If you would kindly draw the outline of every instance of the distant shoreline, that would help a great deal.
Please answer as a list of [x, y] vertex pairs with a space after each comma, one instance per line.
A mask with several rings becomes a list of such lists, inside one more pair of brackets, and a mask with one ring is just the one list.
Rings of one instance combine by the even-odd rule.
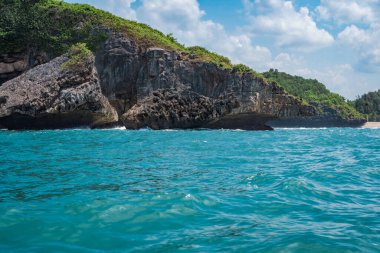
[[361, 127], [364, 128], [380, 128], [380, 122], [367, 122]]

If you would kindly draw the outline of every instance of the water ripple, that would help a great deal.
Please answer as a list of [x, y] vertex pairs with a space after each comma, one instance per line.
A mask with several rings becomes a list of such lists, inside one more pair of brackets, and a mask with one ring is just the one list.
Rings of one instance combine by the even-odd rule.
[[209, 252], [380, 252], [380, 129], [287, 129], [270, 132], [228, 131], [128, 131], [117, 129], [92, 131], [82, 129], [58, 131], [0, 131], [0, 206], [0, 252], [174, 252], [178, 251]]

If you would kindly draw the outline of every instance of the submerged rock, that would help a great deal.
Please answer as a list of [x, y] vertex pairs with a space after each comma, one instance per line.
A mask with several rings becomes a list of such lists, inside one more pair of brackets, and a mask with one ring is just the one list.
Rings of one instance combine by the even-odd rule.
[[65, 55], [54, 59], [46, 64], [40, 65], [5, 83], [0, 88], [0, 127], [11, 129], [45, 129], [87, 126], [94, 127], [102, 127], [118, 122], [118, 116], [116, 112], [109, 103], [106, 97], [102, 94], [94, 62], [93, 56], [79, 68], [65, 70], [62, 66], [69, 58]]

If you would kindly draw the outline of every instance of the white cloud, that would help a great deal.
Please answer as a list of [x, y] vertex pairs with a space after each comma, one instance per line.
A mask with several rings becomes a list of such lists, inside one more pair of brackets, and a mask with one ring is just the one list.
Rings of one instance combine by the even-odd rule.
[[129, 19], [136, 20], [136, 14], [135, 10], [130, 6], [137, 0], [109, 0], [104, 2], [109, 2], [110, 9], [112, 9], [115, 14], [124, 18]]
[[360, 61], [358, 68], [365, 71], [375, 71], [376, 68], [380, 68], [380, 44], [377, 42], [380, 41], [380, 30], [378, 25], [374, 24], [367, 29], [361, 29], [354, 25], [347, 26], [343, 31], [338, 34], [338, 39], [341, 44], [346, 45], [354, 49], [359, 53]]
[[268, 63], [268, 68], [271, 68], [280, 70], [280, 71], [299, 75], [300, 70], [304, 69], [305, 63], [303, 58], [295, 55], [283, 52], [281, 52], [270, 61]]
[[365, 31], [361, 29], [354, 25], [349, 25], [351, 26], [346, 27], [343, 31], [338, 34], [338, 37], [339, 41], [348, 44], [355, 46], [361, 44], [365, 44], [370, 43], [371, 39], [368, 33]]
[[246, 0], [245, 5], [251, 12], [249, 19], [250, 19], [250, 29], [258, 36], [267, 35], [274, 39], [277, 46], [284, 48], [288, 48], [306, 50], [311, 50], [325, 47], [331, 45], [334, 41], [334, 39], [326, 30], [318, 28], [317, 25], [310, 15], [308, 8], [303, 7], [298, 10], [296, 10], [291, 1], [277, 0], [271, 0], [265, 1], [257, 0], [253, 3]]
[[231, 34], [227, 33], [222, 25], [211, 20], [204, 19], [205, 12], [199, 8], [198, 0], [142, 0], [142, 4], [137, 11], [137, 16], [139, 20], [152, 26], [166, 33], [173, 33], [180, 43], [183, 43], [188, 46], [199, 45], [228, 57], [235, 63], [243, 63], [249, 65], [258, 70], [266, 70], [267, 63], [271, 60], [271, 53], [268, 48], [260, 46], [254, 46], [248, 32], [239, 32], [239, 34]]
[[359, 23], [369, 24], [374, 21], [377, 17], [374, 6], [379, 4], [379, 0], [335, 0], [333, 1], [329, 0], [321, 0], [321, 4], [315, 9], [320, 18], [326, 20], [334, 20], [340, 24], [344, 24]]
[[380, 41], [380, 0], [337, 0], [331, 1], [325, 0], [321, 0], [321, 4], [315, 9], [320, 18], [329, 21], [337, 22], [340, 25], [346, 25], [344, 29], [337, 35], [337, 40], [340, 45], [351, 49], [354, 56], [356, 53], [357, 62], [354, 66], [356, 70], [364, 72], [380, 72], [380, 44], [377, 42]]
[[349, 99], [353, 99], [362, 94], [372, 90], [376, 90], [379, 88], [379, 84], [377, 82], [376, 74], [370, 74], [357, 72], [350, 64], [342, 64], [334, 66], [328, 66], [328, 68], [322, 69], [315, 69], [313, 74], [317, 79], [323, 83], [328, 84], [328, 88], [332, 91], [337, 93]]
[[[142, 0], [142, 6], [138, 10], [139, 19], [143, 22], [145, 22], [155, 26], [164, 32], [172, 32], [177, 29], [181, 33], [185, 33], [199, 27], [200, 19], [205, 15], [204, 11], [200, 10], [198, 2], [195, 0]], [[210, 26], [217, 30], [221, 29], [221, 27], [211, 21], [209, 22], [204, 22], [205, 27], [199, 32], [205, 36], [204, 31], [209, 29]]]

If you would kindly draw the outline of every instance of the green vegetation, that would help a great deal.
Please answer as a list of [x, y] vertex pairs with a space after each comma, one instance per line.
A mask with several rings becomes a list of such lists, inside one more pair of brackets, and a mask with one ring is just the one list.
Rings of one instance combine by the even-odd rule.
[[271, 69], [267, 72], [263, 73], [266, 78], [277, 83], [282, 87], [290, 94], [295, 96], [299, 98], [305, 102], [314, 106], [322, 113], [326, 113], [326, 107], [332, 108], [337, 112], [339, 116], [346, 119], [355, 118], [363, 118], [363, 115], [361, 114], [353, 107], [341, 96], [335, 93], [330, 92], [323, 84], [314, 79], [307, 79], [297, 76], [293, 76], [283, 72], [276, 70]]
[[178, 43], [175, 39], [149, 27], [149, 26], [132, 21], [125, 20], [109, 13], [84, 4], [71, 4], [56, 0], [2, 0], [0, 3], [0, 9], [2, 14], [0, 18], [0, 40], [1, 44], [0, 53], [24, 50], [31, 47], [40, 49], [56, 55], [67, 51], [70, 46], [76, 43], [81, 42], [87, 43], [90, 48], [94, 49], [98, 43], [106, 38], [105, 29], [109, 28], [129, 35], [142, 44], [148, 46], [154, 46], [177, 51], [185, 50], [184, 46]]
[[69, 69], [78, 66], [83, 63], [90, 54], [90, 50], [94, 51], [101, 42], [106, 40], [109, 29], [128, 35], [143, 47], [159, 47], [198, 56], [191, 59], [215, 63], [218, 66], [243, 74], [250, 74], [264, 82], [275, 81], [290, 94], [300, 98], [304, 102], [314, 105], [322, 112], [329, 106], [337, 111], [339, 115], [345, 118], [357, 118], [362, 116], [340, 96], [327, 90], [325, 86], [317, 81], [290, 75], [273, 70], [262, 74], [256, 72], [247, 66], [242, 64], [233, 65], [228, 58], [207, 50], [201, 46], [187, 47], [177, 42], [176, 38], [171, 34], [166, 35], [159, 31], [154, 29], [147, 25], [123, 19], [106, 12], [85, 4], [70, 4], [60, 0], [0, 0], [0, 54], [25, 51], [31, 48], [35, 50], [47, 52], [53, 57], [69, 51], [70, 60], [62, 68]]
[[62, 65], [62, 69], [65, 70], [73, 70], [84, 67], [84, 66], [93, 55], [92, 51], [88, 49], [86, 44], [84, 43], [78, 43], [72, 46], [71, 46], [68, 52], [68, 54], [69, 60]]
[[189, 53], [197, 55], [197, 56], [206, 61], [216, 63], [219, 67], [228, 68], [232, 68], [232, 66], [233, 66], [228, 58], [220, 55], [213, 52], [211, 52], [204, 48], [199, 46], [195, 46], [191, 47], [188, 47], [186, 51], [190, 52]]
[[[171, 34], [166, 35], [159, 31], [154, 29], [147, 25], [132, 21], [123, 19], [105, 11], [99, 10], [89, 5], [83, 4], [70, 4], [60, 0], [0, 0], [0, 9], [2, 14], [0, 17], [0, 54], [5, 53], [23, 51], [29, 48], [34, 48], [48, 53], [54, 56], [64, 53], [73, 45], [77, 43], [85, 43], [93, 52], [99, 44], [107, 38], [106, 30], [111, 29], [129, 35], [141, 45], [147, 47], [158, 47], [179, 52], [185, 52], [196, 55], [199, 60], [214, 63], [221, 67], [230, 69], [234, 67], [228, 58], [207, 50], [207, 49], [197, 46], [187, 48], [178, 42], [176, 38]], [[264, 78], [249, 68], [249, 71], [242, 71], [252, 73], [259, 77]]]
[[368, 115], [368, 120], [371, 121], [380, 121], [380, 88], [378, 91], [370, 92], [366, 94], [363, 95], [355, 100], [350, 102], [358, 111], [364, 114]]
[[106, 30], [111, 29], [129, 35], [141, 45], [147, 47], [158, 47], [179, 52], [185, 52], [197, 55], [200, 60], [211, 62], [225, 68], [232, 68], [232, 64], [228, 58], [209, 51], [201, 47], [191, 47], [187, 48], [183, 45], [177, 42], [177, 39], [171, 34], [166, 35], [159, 31], [151, 28], [150, 26], [133, 21], [123, 19], [106, 12], [85, 4], [71, 4], [58, 0], [2, 0], [0, 3], [0, 9], [2, 14], [0, 18], [0, 40], [1, 44], [0, 53], [4, 53], [22, 51], [28, 48], [36, 48], [40, 50], [45, 51], [55, 56], [64, 53], [73, 45], [80, 42], [86, 43], [91, 50], [95, 50], [97, 45], [107, 38]]
[[260, 79], [264, 82], [268, 82], [268, 81], [264, 75], [255, 71], [251, 68], [250, 67], [243, 64], [237, 64], [233, 66], [233, 70], [237, 72], [237, 73], [246, 74], [248, 74], [247, 73], [252, 75], [256, 78]]
[[247, 66], [243, 64], [236, 64], [236, 66], [235, 64], [233, 68], [236, 72], [241, 73], [257, 73], [254, 70]]

